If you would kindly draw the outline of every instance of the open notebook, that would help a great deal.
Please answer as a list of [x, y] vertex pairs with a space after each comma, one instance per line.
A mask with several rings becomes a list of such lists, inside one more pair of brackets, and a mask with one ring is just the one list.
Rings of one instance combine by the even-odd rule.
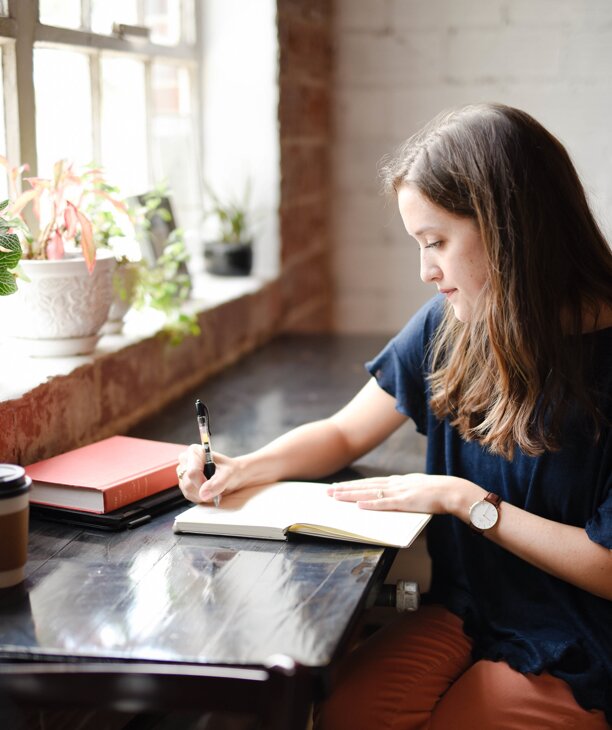
[[273, 484], [248, 488], [223, 496], [219, 508], [209, 505], [196, 505], [179, 514], [175, 519], [173, 530], [179, 532], [284, 540], [289, 532], [327, 538], [396, 547], [408, 547], [429, 521], [431, 514], [362, 510], [354, 503], [338, 501], [327, 495], [328, 484], [313, 482], [280, 482]]

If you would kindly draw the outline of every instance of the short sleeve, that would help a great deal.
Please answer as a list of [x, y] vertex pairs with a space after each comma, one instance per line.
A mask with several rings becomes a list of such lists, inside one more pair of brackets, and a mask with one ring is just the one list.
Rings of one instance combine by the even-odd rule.
[[612, 549], [612, 442], [612, 437], [608, 439], [608, 447], [604, 455], [604, 462], [605, 467], [603, 473], [608, 475], [602, 493], [606, 495], [603, 501], [598, 507], [593, 516], [585, 525], [585, 529], [590, 539], [595, 542], [609, 549]]
[[428, 396], [427, 373], [428, 346], [441, 320], [443, 309], [443, 297], [435, 297], [423, 306], [406, 325], [385, 347], [378, 355], [366, 364], [366, 368], [377, 381], [380, 387], [396, 399], [396, 410], [412, 419], [420, 433], [427, 434], [427, 400]]

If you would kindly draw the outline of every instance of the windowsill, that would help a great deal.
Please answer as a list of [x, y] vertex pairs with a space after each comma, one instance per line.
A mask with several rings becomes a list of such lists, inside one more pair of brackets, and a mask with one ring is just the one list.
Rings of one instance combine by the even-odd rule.
[[[0, 403], [20, 398], [44, 383], [57, 376], [66, 376], [84, 365], [93, 363], [98, 359], [123, 350], [133, 345], [156, 336], [163, 326], [163, 317], [154, 311], [146, 312], [130, 311], [126, 317], [122, 333], [102, 336], [94, 352], [90, 355], [82, 356], [47, 358], [34, 358], [18, 353], [9, 340], [0, 338], [0, 347], [5, 354], [0, 385]], [[192, 299], [186, 304], [188, 311], [199, 313], [213, 310], [222, 305], [262, 290], [269, 281], [258, 277], [217, 277], [201, 272], [193, 277]]]
[[286, 323], [281, 279], [246, 278], [217, 278], [194, 275], [194, 298], [188, 305], [197, 315], [200, 334], [186, 337], [177, 345], [171, 344], [166, 336], [158, 336], [162, 322], [135, 313], [131, 315], [123, 334], [103, 337], [92, 355], [66, 358], [32, 358], [13, 355], [13, 345], [3, 344], [3, 369], [0, 390], [0, 463], [28, 464], [103, 438], [129, 430], [274, 336]]

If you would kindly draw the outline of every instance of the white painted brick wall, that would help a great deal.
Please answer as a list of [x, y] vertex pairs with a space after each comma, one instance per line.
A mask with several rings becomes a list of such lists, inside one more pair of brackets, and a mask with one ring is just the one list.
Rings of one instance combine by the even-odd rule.
[[[417, 29], [432, 28], [439, 30], [449, 28], [476, 27], [499, 25], [503, 20], [505, 4], [502, 0], [483, 0], [479, 2], [472, 0], [389, 0], [389, 11], [390, 27], [395, 31], [406, 31], [413, 32]], [[368, 4], [359, 0], [356, 4]], [[351, 3], [344, 2], [344, 6]]]
[[417, 245], [405, 234], [394, 203], [379, 195], [377, 169], [380, 159], [442, 109], [482, 101], [497, 101], [517, 106], [531, 113], [561, 139], [573, 157], [602, 226], [612, 241], [612, 0], [335, 0], [335, 65], [333, 179], [334, 266], [336, 287], [336, 327], [341, 332], [395, 332], [434, 291], [419, 281]]

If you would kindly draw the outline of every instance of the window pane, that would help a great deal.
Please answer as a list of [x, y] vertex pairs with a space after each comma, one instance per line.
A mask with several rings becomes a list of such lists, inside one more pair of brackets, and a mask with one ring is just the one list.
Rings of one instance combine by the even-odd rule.
[[180, 37], [181, 21], [180, 14], [181, 10], [180, 5], [180, 0], [145, 0], [145, 23], [151, 30], [151, 40], [156, 43], [171, 45], [175, 45], [180, 42]]
[[34, 50], [34, 76], [36, 111], [36, 124], [38, 167], [38, 174], [42, 176], [51, 176], [54, 162], [62, 158], [67, 158], [79, 165], [90, 163], [93, 156], [91, 110], [91, 94], [88, 56], [82, 53], [39, 48]]
[[[6, 141], [5, 118], [4, 95], [3, 91], [4, 87], [4, 75], [2, 62], [3, 60], [1, 51], [0, 53], [0, 155], [6, 157]], [[7, 172], [3, 166], [0, 170], [0, 201], [5, 200], [8, 196], [8, 192]]]
[[0, 15], [3, 16], [8, 16], [8, 0], [0, 0]]
[[196, 40], [196, 20], [194, 4], [195, 0], [183, 0], [182, 21], [182, 41], [191, 44], [195, 44]]
[[154, 177], [156, 181], [166, 180], [170, 188], [178, 225], [187, 231], [195, 230], [200, 226], [202, 206], [197, 153], [198, 148], [191, 108], [190, 75], [187, 68], [159, 63], [152, 66], [152, 91], [153, 101], [152, 142], [154, 165]]
[[137, 0], [91, 0], [91, 13], [92, 31], [101, 34], [112, 34], [113, 23], [122, 23], [132, 25], [138, 25]]
[[40, 21], [44, 24], [71, 28], [79, 28], [81, 25], [81, 4], [80, 0], [39, 0]]
[[181, 115], [186, 115], [190, 114], [191, 99], [190, 92], [189, 73], [186, 68], [168, 64], [157, 63], [152, 65], [152, 84], [153, 108], [156, 115], [172, 114]]
[[102, 103], [101, 148], [102, 163], [106, 171], [109, 181], [120, 186], [124, 194], [140, 194], [149, 190], [147, 164], [145, 74], [143, 62], [128, 58], [102, 57]]

